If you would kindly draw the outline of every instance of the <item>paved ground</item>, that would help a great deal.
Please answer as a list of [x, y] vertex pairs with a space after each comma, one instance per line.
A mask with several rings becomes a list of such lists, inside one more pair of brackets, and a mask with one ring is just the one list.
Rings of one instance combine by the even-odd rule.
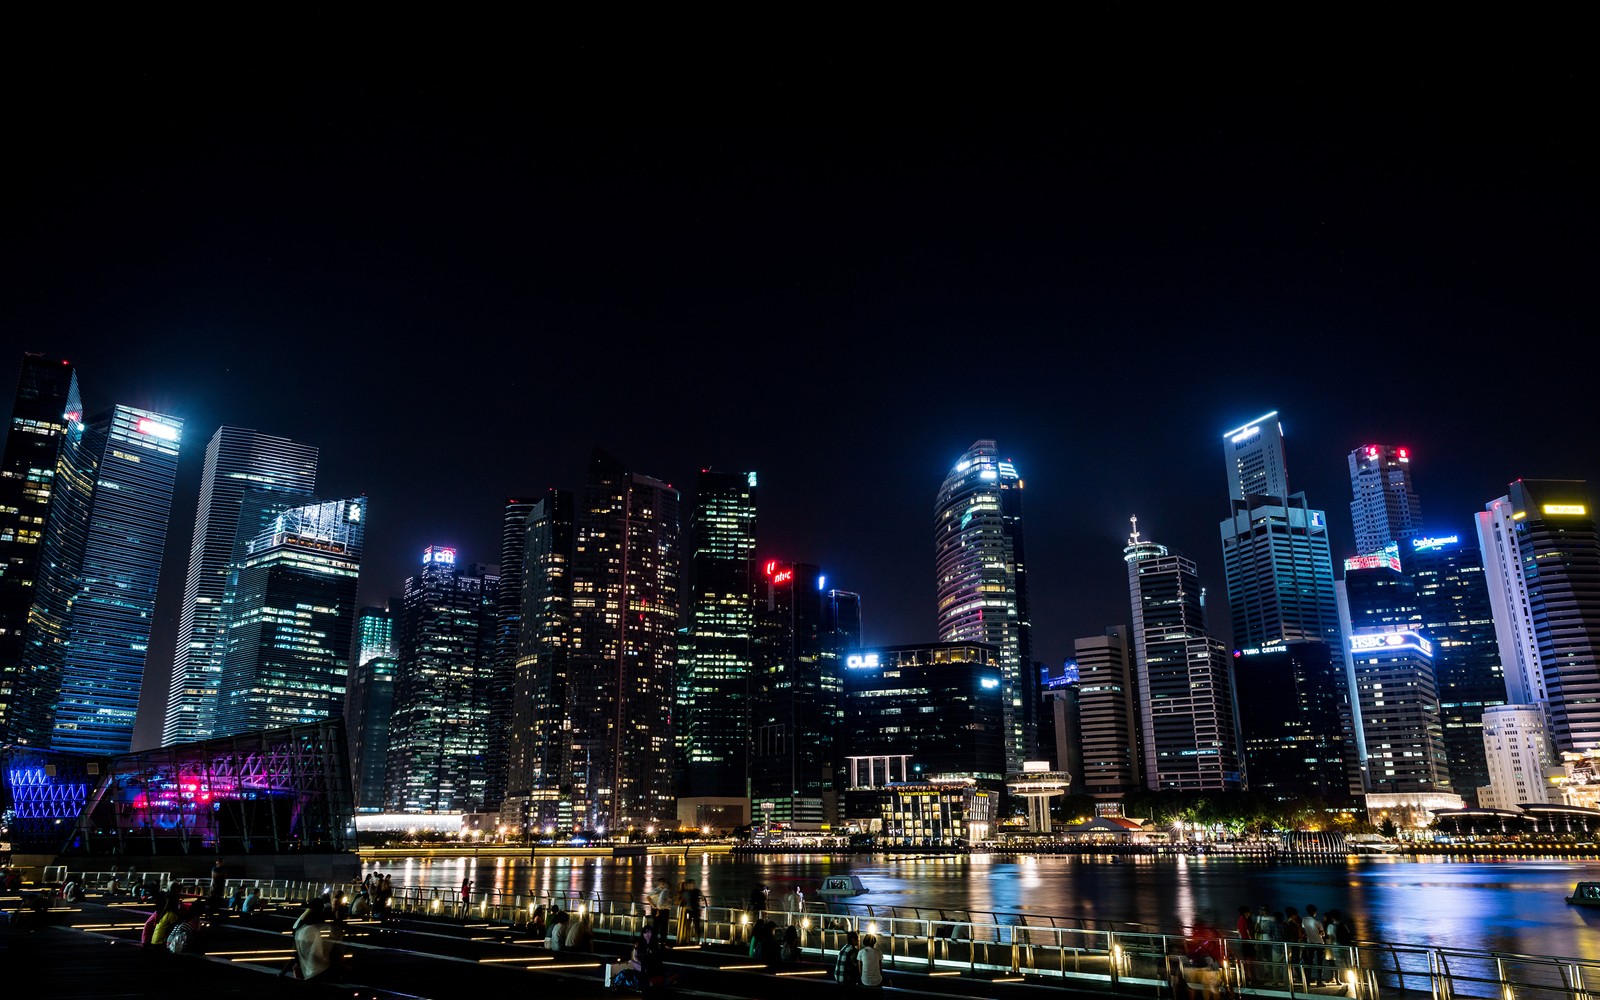
[[[512, 995], [523, 992], [580, 1000], [617, 995], [603, 986], [603, 963], [620, 960], [627, 949], [622, 942], [598, 942], [592, 954], [551, 953], [525, 935], [453, 920], [404, 920], [388, 925], [352, 921], [344, 943], [344, 963], [329, 983], [304, 983], [278, 975], [292, 957], [291, 925], [300, 907], [285, 907], [248, 918], [228, 914], [206, 931], [203, 955], [181, 955], [139, 947], [137, 937], [150, 908], [121, 897], [92, 897], [78, 905], [55, 907], [36, 923], [0, 931], [0, 959], [8, 984], [26, 985], [28, 995], [49, 998], [167, 997], [242, 998], [294, 995], [372, 1000]], [[732, 950], [674, 949], [667, 964], [680, 983], [662, 997], [733, 998], [832, 998], [840, 995], [824, 961], [800, 962], [775, 971], [761, 970]], [[891, 972], [891, 994], [901, 997], [1012, 999], [1039, 995], [1040, 986], [964, 976], [926, 977]], [[1077, 993], [1056, 983], [1046, 988], [1053, 994]]]

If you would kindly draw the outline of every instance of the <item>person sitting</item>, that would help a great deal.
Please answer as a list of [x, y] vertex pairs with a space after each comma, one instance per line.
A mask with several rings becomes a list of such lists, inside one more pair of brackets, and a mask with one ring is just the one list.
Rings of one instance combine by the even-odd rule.
[[570, 918], [568, 912], [560, 911], [550, 918], [547, 926], [546, 939], [547, 951], [558, 952], [565, 950], [566, 926]]
[[240, 903], [239, 908], [241, 915], [252, 915], [258, 911], [260, 898], [258, 890], [255, 886], [251, 886], [245, 892]]
[[158, 914], [149, 939], [150, 944], [157, 947], [164, 947], [173, 928], [177, 925], [184, 907], [182, 898], [175, 889], [166, 894], [162, 907]]
[[591, 920], [587, 913], [583, 913], [576, 918], [568, 921], [561, 950], [568, 951], [586, 952], [592, 950], [593, 937]]
[[296, 920], [293, 926], [296, 955], [291, 965], [285, 968], [279, 975], [292, 971], [295, 978], [308, 981], [324, 975], [334, 966], [337, 946], [342, 937], [337, 925], [330, 928], [328, 936], [323, 936], [324, 927], [333, 922], [334, 914], [329, 897], [325, 894], [311, 900], [307, 907]]
[[650, 922], [644, 926], [634, 944], [630, 960], [624, 969], [615, 974], [612, 979], [613, 987], [640, 991], [665, 984], [667, 979], [664, 961], [664, 952], [657, 940], [654, 923]]

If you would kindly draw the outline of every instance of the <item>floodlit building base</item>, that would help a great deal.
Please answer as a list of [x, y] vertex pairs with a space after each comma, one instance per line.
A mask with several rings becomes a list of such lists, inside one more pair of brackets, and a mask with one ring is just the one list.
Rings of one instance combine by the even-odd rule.
[[1364, 797], [1369, 822], [1380, 824], [1384, 818], [1391, 820], [1399, 830], [1414, 830], [1425, 829], [1432, 823], [1435, 810], [1460, 810], [1466, 805], [1460, 795], [1443, 792], [1410, 792], [1406, 793], [1369, 793]]

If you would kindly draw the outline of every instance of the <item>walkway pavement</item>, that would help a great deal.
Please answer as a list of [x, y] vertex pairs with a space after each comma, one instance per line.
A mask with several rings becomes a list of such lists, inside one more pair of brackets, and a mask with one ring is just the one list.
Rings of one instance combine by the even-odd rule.
[[[513, 991], [580, 1000], [617, 995], [603, 986], [603, 965], [623, 961], [625, 942], [598, 941], [592, 953], [551, 953], [525, 934], [457, 920], [412, 918], [384, 925], [351, 920], [344, 942], [344, 963], [328, 984], [304, 983], [278, 975], [293, 956], [291, 926], [300, 906], [285, 906], [246, 918], [231, 914], [218, 919], [205, 934], [204, 955], [178, 955], [137, 945], [150, 906], [121, 897], [92, 896], [80, 904], [54, 906], [39, 921], [0, 930], [0, 960], [11, 984], [27, 984], [30, 994], [50, 998], [108, 998], [183, 995], [223, 998], [281, 997], [287, 994], [369, 1000], [514, 995]], [[828, 974], [831, 956], [767, 971], [731, 950], [675, 948], [669, 955], [668, 970], [679, 977], [679, 985], [660, 996], [725, 1000], [755, 998], [824, 1000], [839, 995]], [[891, 972], [891, 993], [910, 998], [1019, 1000], [1038, 996], [1041, 986], [998, 977], [930, 976]], [[1064, 989], [1059, 980], [1048, 987], [1052, 994], [1104, 998], [1106, 993]]]

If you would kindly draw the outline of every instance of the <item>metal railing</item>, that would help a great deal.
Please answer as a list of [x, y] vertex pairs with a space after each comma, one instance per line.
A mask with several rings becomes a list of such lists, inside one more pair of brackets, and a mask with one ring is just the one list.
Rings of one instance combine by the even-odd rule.
[[[748, 910], [714, 903], [704, 907], [696, 942], [707, 947], [746, 948], [758, 921], [798, 929], [802, 960], [830, 962], [851, 931], [878, 937], [886, 970], [1054, 981], [1065, 985], [1165, 997], [1184, 989], [1198, 996], [1204, 991], [1201, 975], [1185, 963], [1185, 937], [1152, 931], [1078, 926], [1070, 919], [1029, 914], [982, 914], [985, 918], [904, 915], [905, 907], [878, 907], [809, 903], [805, 910]], [[1224, 938], [1218, 987], [1233, 996], [1290, 997], [1341, 996], [1357, 1000], [1426, 995], [1432, 1000], [1480, 997], [1495, 1000], [1595, 1000], [1600, 990], [1600, 961], [1370, 941], [1346, 946], [1248, 940]], [[651, 917], [644, 901], [605, 899], [592, 894], [474, 892], [464, 901], [458, 889], [398, 887], [386, 904], [389, 915], [457, 919], [517, 933], [533, 930], [537, 916], [556, 907], [585, 922], [592, 938], [610, 948], [630, 943]], [[322, 893], [329, 883], [314, 881], [228, 879], [228, 894], [235, 885], [256, 886], [262, 905], [300, 904]], [[115, 874], [126, 884], [126, 872], [71, 873], [85, 886], [102, 887]], [[210, 888], [208, 878], [163, 883], [164, 888], [202, 894]], [[348, 906], [360, 884], [333, 884]]]

